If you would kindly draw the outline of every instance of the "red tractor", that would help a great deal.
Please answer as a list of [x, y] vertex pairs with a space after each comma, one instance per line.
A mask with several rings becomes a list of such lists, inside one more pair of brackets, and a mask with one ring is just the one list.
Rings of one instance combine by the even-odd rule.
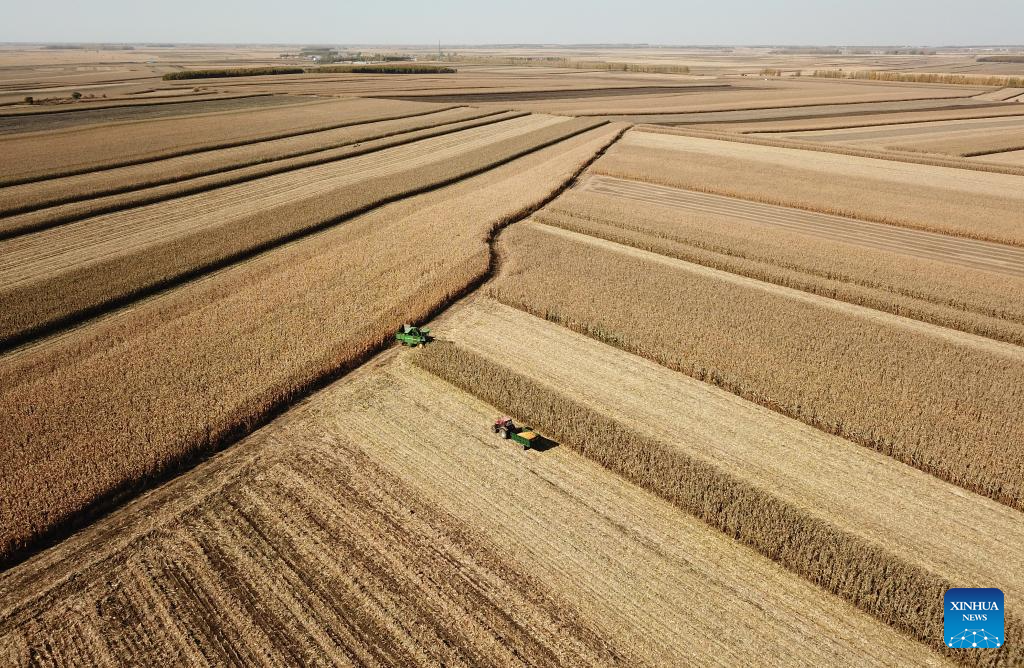
[[491, 430], [505, 439], [510, 439], [522, 445], [524, 450], [528, 449], [534, 445], [534, 442], [538, 437], [534, 431], [528, 427], [517, 427], [511, 417], [507, 416], [503, 416], [495, 420]]

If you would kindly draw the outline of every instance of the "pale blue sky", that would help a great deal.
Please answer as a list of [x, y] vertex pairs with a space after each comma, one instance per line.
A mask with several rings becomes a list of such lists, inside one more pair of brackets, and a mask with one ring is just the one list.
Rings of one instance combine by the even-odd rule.
[[865, 0], [838, 2], [802, 0], [601, 0], [487, 2], [483, 0], [403, 0], [352, 2], [333, 0], [165, 0], [154, 2], [138, 0], [0, 0], [0, 41], [145, 41], [325, 43], [535, 43], [642, 42], [660, 44], [831, 44], [888, 45], [1007, 44], [1024, 42], [1024, 0], [987, 0], [977, 3], [958, 0]]

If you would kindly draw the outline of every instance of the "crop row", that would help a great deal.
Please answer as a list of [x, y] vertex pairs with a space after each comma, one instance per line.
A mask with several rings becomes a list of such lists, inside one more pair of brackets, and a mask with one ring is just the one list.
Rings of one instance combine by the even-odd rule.
[[1024, 345], [1024, 279], [988, 272], [831, 240], [716, 214], [676, 209], [667, 206], [592, 192], [579, 193], [571, 190], [533, 217], [539, 222], [737, 274], [1004, 341]]
[[1024, 422], [1014, 419], [1024, 398], [1024, 349], [1001, 344], [795, 291], [567, 232], [531, 225], [518, 225], [503, 236], [507, 267], [490, 289], [497, 300], [640, 355], [828, 432], [867, 446], [917, 468], [1018, 509], [1024, 509]]
[[[851, 531], [845, 530], [765, 488], [728, 472], [711, 461], [693, 455], [671, 443], [639, 433], [569, 393], [458, 344], [439, 341], [413, 355], [415, 364], [485, 401], [535, 426], [538, 430], [715, 527], [789, 569], [948, 656], [969, 665], [995, 665], [1022, 660], [1024, 653], [1019, 646], [988, 654], [945, 648], [942, 641], [943, 609], [941, 602], [944, 591], [955, 584], [915, 562], [910, 562]], [[1007, 617], [1006, 638], [1024, 638], [1024, 627], [1017, 617]]]
[[135, 489], [250, 429], [313, 384], [359, 362], [387, 341], [400, 323], [421, 320], [486, 274], [491, 260], [487, 242], [495, 226], [524, 215], [558, 190], [616, 136], [617, 129], [606, 125], [562, 141], [480, 175], [379, 209], [171, 290], [102, 319], [0, 357], [0, 507], [0, 560], [6, 560], [126, 489]]
[[595, 166], [596, 173], [835, 215], [1006, 244], [1024, 245], [1021, 213], [1024, 200], [1019, 176], [968, 171], [972, 178], [966, 180], [960, 171], [913, 164], [736, 142], [633, 131]]

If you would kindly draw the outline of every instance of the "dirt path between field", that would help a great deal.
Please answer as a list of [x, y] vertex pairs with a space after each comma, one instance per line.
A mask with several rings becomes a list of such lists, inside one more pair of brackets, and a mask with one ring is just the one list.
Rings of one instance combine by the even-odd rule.
[[594, 175], [584, 182], [583, 189], [605, 194], [688, 210], [712, 213], [766, 225], [774, 226], [833, 240], [981, 269], [1016, 276], [1024, 276], [1024, 249], [1000, 244], [814, 212], [613, 177]]

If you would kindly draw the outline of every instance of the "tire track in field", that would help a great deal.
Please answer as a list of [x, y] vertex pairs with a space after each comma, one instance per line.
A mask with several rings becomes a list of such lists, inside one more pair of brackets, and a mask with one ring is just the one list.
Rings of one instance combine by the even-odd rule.
[[583, 185], [584, 190], [696, 212], [722, 215], [847, 243], [1014, 276], [1024, 276], [1024, 249], [988, 242], [842, 217], [699, 192], [605, 176], [592, 176]]

